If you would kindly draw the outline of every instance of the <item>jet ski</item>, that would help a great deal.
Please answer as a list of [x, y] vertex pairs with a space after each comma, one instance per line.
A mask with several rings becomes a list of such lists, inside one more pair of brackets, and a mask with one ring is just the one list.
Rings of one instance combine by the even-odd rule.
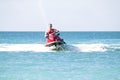
[[56, 33], [52, 33], [47, 36], [46, 42], [45, 46], [48, 47], [53, 50], [63, 50], [63, 46], [66, 44], [63, 39], [61, 39], [59, 35], [60, 35], [59, 32], [54, 32]]

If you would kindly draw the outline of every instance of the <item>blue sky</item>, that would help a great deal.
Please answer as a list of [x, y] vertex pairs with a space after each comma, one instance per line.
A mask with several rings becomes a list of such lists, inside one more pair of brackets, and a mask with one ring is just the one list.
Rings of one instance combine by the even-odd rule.
[[120, 31], [120, 0], [0, 0], [0, 31], [44, 31], [49, 23], [52, 23], [54, 27], [62, 31]]

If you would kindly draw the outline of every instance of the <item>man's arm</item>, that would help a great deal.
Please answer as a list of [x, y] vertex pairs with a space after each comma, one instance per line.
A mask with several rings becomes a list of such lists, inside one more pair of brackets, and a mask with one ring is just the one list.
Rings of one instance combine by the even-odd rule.
[[48, 32], [45, 32], [45, 33], [44, 37], [47, 38], [48, 38]]
[[59, 32], [59, 30], [55, 29], [54, 28], [55, 32]]

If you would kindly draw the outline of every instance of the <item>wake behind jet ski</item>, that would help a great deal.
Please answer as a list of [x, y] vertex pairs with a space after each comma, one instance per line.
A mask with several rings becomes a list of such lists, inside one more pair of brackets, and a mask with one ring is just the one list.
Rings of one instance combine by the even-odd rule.
[[52, 28], [52, 24], [49, 24], [48, 28], [49, 26], [49, 29], [45, 34], [46, 39], [47, 37], [45, 46], [51, 48], [52, 50], [56, 50], [63, 49], [63, 45], [65, 44], [64, 40], [60, 38], [59, 34], [60, 36], [60, 34], [58, 30]]

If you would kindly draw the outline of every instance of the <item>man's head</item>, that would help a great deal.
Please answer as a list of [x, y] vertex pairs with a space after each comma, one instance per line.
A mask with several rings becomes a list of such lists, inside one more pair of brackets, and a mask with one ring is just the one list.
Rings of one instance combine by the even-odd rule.
[[52, 29], [52, 24], [49, 24], [48, 27], [50, 29]]

